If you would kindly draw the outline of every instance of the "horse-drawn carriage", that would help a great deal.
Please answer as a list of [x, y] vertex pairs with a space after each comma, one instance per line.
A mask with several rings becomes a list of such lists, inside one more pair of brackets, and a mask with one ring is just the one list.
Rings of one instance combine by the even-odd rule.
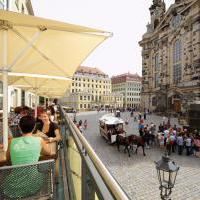
[[104, 137], [110, 142], [108, 143], [112, 143], [116, 142], [116, 136], [119, 134], [125, 136], [124, 125], [124, 121], [122, 119], [115, 117], [111, 114], [106, 114], [108, 115], [105, 115], [99, 119], [99, 122], [100, 134]]

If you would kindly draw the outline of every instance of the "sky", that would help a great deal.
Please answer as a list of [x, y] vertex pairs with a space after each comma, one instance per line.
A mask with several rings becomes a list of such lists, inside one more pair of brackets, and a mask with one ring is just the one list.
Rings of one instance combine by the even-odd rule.
[[[110, 76], [116, 75], [129, 72], [132, 73], [137, 73], [141, 76], [142, 68], [142, 63], [141, 48], [138, 43], [142, 39], [142, 35], [146, 32], [146, 26], [150, 19], [149, 8], [152, 4], [152, 0], [32, 0], [33, 9], [34, 9], [35, 16], [43, 17], [61, 21], [103, 30], [113, 33], [113, 36], [104, 41], [98, 48], [94, 50], [82, 64], [82, 66], [94, 67], [98, 68]], [[173, 0], [165, 0], [167, 7], [175, 1]]]

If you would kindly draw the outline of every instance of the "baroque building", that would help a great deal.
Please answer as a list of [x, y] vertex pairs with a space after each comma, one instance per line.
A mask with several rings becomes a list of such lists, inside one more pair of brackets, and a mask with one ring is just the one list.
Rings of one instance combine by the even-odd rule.
[[102, 95], [110, 94], [111, 92], [111, 81], [108, 75], [103, 72], [97, 68], [88, 67], [82, 66], [80, 66], [75, 73], [72, 79], [72, 83], [70, 88], [65, 97], [63, 102], [66, 106], [71, 107], [77, 110], [88, 110], [93, 109], [101, 106]]
[[137, 107], [137, 109], [140, 105], [140, 100], [141, 82], [141, 77], [137, 74], [126, 73], [120, 75], [114, 76], [111, 78], [112, 82], [112, 92], [115, 92], [123, 94], [123, 107], [126, 108], [130, 108]]
[[77, 70], [72, 78], [72, 81], [71, 86], [67, 92], [65, 98], [62, 99], [62, 103], [66, 106], [80, 111], [92, 110], [98, 108], [118, 108], [123, 107], [123, 95], [120, 93], [112, 93], [111, 88], [111, 80], [108, 75], [101, 71], [100, 69], [92, 67], [80, 66]]
[[200, 0], [177, 0], [171, 5], [167, 11], [166, 10], [164, 0], [153, 0], [153, 3], [149, 10], [150, 10], [151, 21], [147, 26], [147, 32], [143, 35], [142, 39], [139, 43], [142, 48], [142, 74], [143, 76], [142, 81], [141, 104], [142, 108], [147, 108], [158, 111], [177, 112], [186, 112], [189, 104], [200, 99]]

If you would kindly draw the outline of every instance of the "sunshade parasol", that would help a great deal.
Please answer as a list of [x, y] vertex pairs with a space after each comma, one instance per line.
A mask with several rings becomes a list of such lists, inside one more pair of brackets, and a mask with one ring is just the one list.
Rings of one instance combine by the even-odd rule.
[[[43, 75], [37, 74], [17, 73], [11, 73], [9, 71], [8, 76], [9, 74], [8, 81], [8, 85], [10, 85], [35, 93], [36, 95], [40, 95], [45, 96], [51, 98], [56, 98], [61, 97], [65, 95], [66, 89], [68, 89], [72, 80], [72, 79], [64, 77], [54, 76]], [[37, 100], [35, 103], [35, 111], [37, 111]], [[2, 77], [3, 76], [0, 76], [0, 81]], [[37, 112], [34, 113], [37, 115]]]
[[3, 119], [4, 141], [4, 150], [7, 150], [8, 142], [7, 144], [8, 132], [8, 105], [7, 98], [8, 94], [7, 89], [7, 83], [8, 71], [13, 72], [37, 74], [60, 76], [64, 76], [71, 77], [77, 68], [90, 53], [101, 43], [108, 37], [110, 36], [110, 33], [95, 29], [64, 23], [27, 15], [12, 12], [3, 10], [0, 10], [0, 69], [3, 75], [3, 91], [4, 95], [3, 102], [3, 112], [4, 116]]

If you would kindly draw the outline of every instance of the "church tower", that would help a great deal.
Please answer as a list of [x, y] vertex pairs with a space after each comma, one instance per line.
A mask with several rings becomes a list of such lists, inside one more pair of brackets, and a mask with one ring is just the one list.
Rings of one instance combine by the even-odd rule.
[[164, 0], [153, 0], [153, 3], [149, 9], [150, 10], [151, 20], [151, 26], [153, 29], [154, 30], [158, 25], [163, 18], [164, 15], [166, 10], [166, 6]]

